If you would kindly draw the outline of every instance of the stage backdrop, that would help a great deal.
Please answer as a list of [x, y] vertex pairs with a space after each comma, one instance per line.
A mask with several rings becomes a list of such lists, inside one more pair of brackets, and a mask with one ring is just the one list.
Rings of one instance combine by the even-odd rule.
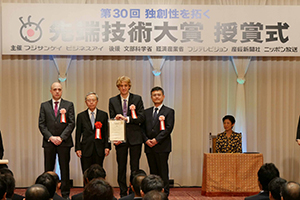
[[[258, 151], [264, 154], [264, 162], [274, 162], [279, 169], [282, 177], [288, 180], [300, 181], [299, 159], [300, 148], [295, 141], [296, 130], [300, 111], [300, 61], [299, 57], [263, 57], [177, 56], [137, 56], [80, 56], [20, 55], [4, 55], [0, 57], [0, 126], [3, 136], [5, 150], [4, 157], [10, 160], [9, 166], [15, 174], [17, 186], [25, 187], [33, 184], [37, 176], [43, 172], [43, 161], [42, 136], [38, 129], [38, 118], [40, 103], [51, 98], [49, 90], [51, 83], [59, 78], [63, 81], [63, 98], [74, 102], [76, 114], [86, 109], [83, 97], [90, 91], [96, 91], [100, 97], [98, 107], [104, 111], [108, 111], [108, 99], [118, 93], [115, 83], [118, 76], [126, 75], [132, 78], [132, 85], [131, 92], [139, 94], [143, 97], [145, 107], [151, 107], [150, 90], [154, 85], [161, 84], [165, 91], [165, 104], [175, 109], [175, 126], [172, 136], [173, 151], [170, 155], [170, 178], [174, 179], [177, 186], [200, 186], [202, 182], [203, 153], [208, 152], [209, 133], [217, 134], [223, 130], [222, 117], [227, 114], [235, 115], [240, 111], [236, 109], [239, 100], [237, 92], [240, 86], [244, 87], [245, 111], [241, 116], [245, 115], [244, 127], [246, 134], [242, 141], [247, 141], [247, 151]], [[168, 4], [189, 5], [200, 4], [223, 5], [233, 4], [280, 5], [297, 5], [300, 1], [286, 0], [258, 0], [254, 1], [214, 0], [209, 1], [179, 0], [175, 1], [159, 0], [148, 1], [120, 0], [107, 1], [102, 0], [3, 0], [4, 3], [16, 3], [93, 4], [97, 5], [110, 3], [117, 4]], [[110, 154], [105, 160], [104, 166], [107, 172], [107, 179], [113, 186], [117, 186], [117, 167], [114, 147]], [[80, 162], [76, 156], [73, 148], [71, 154], [71, 176], [76, 186], [82, 185]], [[145, 155], [141, 157], [141, 168], [148, 172], [148, 168]], [[236, 129], [244, 121], [237, 117]]]

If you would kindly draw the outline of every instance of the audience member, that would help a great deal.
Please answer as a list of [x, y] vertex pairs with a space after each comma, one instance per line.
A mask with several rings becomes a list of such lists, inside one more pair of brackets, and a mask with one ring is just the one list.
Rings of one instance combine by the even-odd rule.
[[269, 196], [268, 185], [270, 181], [276, 177], [279, 177], [279, 172], [275, 165], [272, 163], [267, 163], [263, 165], [262, 165], [258, 172], [258, 181], [259, 187], [261, 191], [259, 194], [251, 196], [245, 198], [245, 200], [269, 200]]
[[269, 199], [272, 200], [281, 200], [281, 189], [283, 185], [284, 184], [288, 181], [285, 181], [287, 180], [277, 177], [273, 179], [272, 179], [268, 185], [269, 195]]
[[155, 190], [160, 192], [164, 192], [164, 183], [160, 176], [151, 174], [147, 176], [142, 180], [141, 187], [141, 195], [142, 197], [147, 193], [150, 191]]
[[93, 179], [93, 180], [87, 184], [83, 192], [83, 196], [84, 200], [94, 200], [98, 199], [105, 200], [109, 200], [113, 199], [113, 190], [109, 183], [105, 181], [105, 180], [101, 178]]
[[12, 175], [8, 174], [1, 174], [1, 178], [5, 181], [7, 187], [6, 194], [6, 199], [8, 200], [12, 200], [12, 196], [14, 195], [15, 183], [15, 181]]
[[11, 180], [8, 180], [9, 183], [7, 183], [7, 187], [11, 189], [7, 189], [10, 190], [12, 190], [13, 187], [13, 193], [11, 197], [10, 194], [6, 195], [7, 200], [8, 199], [17, 200], [23, 200], [24, 198], [25, 197], [18, 194], [16, 194], [14, 193], [15, 187], [15, 181], [13, 172], [10, 169], [6, 168], [0, 168], [0, 174], [1, 174], [5, 175], [5, 178], [7, 174], [8, 175], [13, 177], [13, 185], [11, 185], [12, 183], [11, 177], [7, 177]]
[[51, 175], [54, 179], [56, 184], [56, 191], [53, 197], [53, 200], [64, 200], [64, 198], [58, 195], [57, 192], [59, 189], [61, 185], [60, 181], [59, 183], [59, 178], [57, 174], [56, 173], [52, 171], [47, 171], [49, 172], [45, 172]]
[[146, 172], [144, 170], [138, 169], [140, 170], [133, 171], [130, 176], [130, 183], [129, 183], [131, 191], [133, 191], [130, 194], [119, 199], [120, 200], [129, 200], [138, 199], [136, 198], [141, 197], [140, 192], [141, 183], [139, 183], [140, 185], [139, 184], [139, 188], [138, 190], [134, 189], [133, 182], [134, 177], [139, 176], [147, 177], [146, 176]]
[[145, 195], [143, 199], [144, 200], [168, 200], [167, 194], [163, 192], [155, 191], [157, 190], [153, 190], [151, 191], [150, 191], [146, 194]]
[[300, 198], [300, 184], [293, 181], [289, 181], [291, 182], [285, 183], [282, 187], [282, 194], [283, 200], [299, 200]]
[[[99, 165], [97, 164], [92, 164], [84, 173], [84, 181], [86, 186], [91, 180], [99, 178], [105, 179], [106, 177], [106, 173], [104, 169]], [[72, 200], [83, 200], [83, 193], [80, 193], [72, 196]], [[114, 197], [111, 199], [116, 200], [116, 198]]]
[[47, 188], [43, 185], [40, 184], [36, 184], [32, 186], [27, 189], [25, 193], [25, 200], [49, 200], [50, 198], [49, 192], [48, 192]]
[[1, 177], [0, 175], [0, 198], [1, 200], [5, 200], [6, 198], [6, 196], [7, 186], [5, 182], [4, 177]]
[[44, 185], [47, 189], [49, 193], [51, 199], [53, 199], [54, 193], [55, 195], [56, 187], [56, 183], [52, 175], [51, 175], [47, 173], [44, 173], [40, 175], [36, 180], [35, 184], [39, 184]]

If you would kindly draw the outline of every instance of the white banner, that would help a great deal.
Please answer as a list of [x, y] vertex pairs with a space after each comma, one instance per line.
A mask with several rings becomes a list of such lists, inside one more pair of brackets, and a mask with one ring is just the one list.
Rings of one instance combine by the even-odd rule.
[[194, 56], [300, 56], [299, 50], [300, 44], [299, 34], [300, 30], [300, 21], [295, 13], [300, 13], [300, 6], [232, 6], [192, 5], [142, 5], [128, 4], [124, 5], [116, 4], [34, 4], [2, 3], [2, 54], [37, 55], [153, 55]]

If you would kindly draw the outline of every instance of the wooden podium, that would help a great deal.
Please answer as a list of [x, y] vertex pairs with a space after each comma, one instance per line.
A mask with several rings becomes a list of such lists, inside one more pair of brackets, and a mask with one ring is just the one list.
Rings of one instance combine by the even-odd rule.
[[224, 153], [204, 153], [203, 171], [202, 190], [201, 194], [207, 196], [248, 196], [256, 194], [260, 191], [258, 184], [258, 178], [257, 173], [260, 168], [263, 164], [263, 154], [258, 154]]

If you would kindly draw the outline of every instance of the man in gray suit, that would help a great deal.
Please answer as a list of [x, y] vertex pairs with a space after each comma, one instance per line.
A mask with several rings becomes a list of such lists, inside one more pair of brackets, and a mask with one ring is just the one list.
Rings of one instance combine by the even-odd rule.
[[58, 154], [59, 163], [61, 171], [61, 191], [62, 195], [65, 199], [69, 199], [70, 189], [69, 173], [70, 151], [71, 147], [73, 147], [73, 142], [71, 134], [75, 126], [75, 121], [74, 108], [73, 103], [65, 100], [61, 98], [62, 94], [62, 87], [60, 83], [54, 82], [51, 86], [50, 92], [52, 95], [52, 99], [41, 104], [40, 110], [39, 121], [39, 127], [40, 131], [43, 136], [44, 162], [45, 172], [54, 170], [56, 154]]

